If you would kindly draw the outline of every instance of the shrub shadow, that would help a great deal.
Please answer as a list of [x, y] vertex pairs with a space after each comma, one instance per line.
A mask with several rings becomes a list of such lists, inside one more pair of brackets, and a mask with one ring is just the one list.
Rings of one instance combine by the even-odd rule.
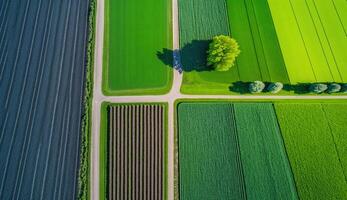
[[283, 89], [284, 91], [288, 91], [288, 92], [292, 91], [296, 94], [305, 94], [310, 93], [309, 88], [309, 86], [312, 84], [310, 83], [298, 83], [294, 85], [289, 84], [285, 84], [283, 85]]
[[229, 91], [237, 93], [244, 94], [250, 93], [248, 87], [251, 82], [247, 82], [240, 81], [232, 83], [229, 87]]

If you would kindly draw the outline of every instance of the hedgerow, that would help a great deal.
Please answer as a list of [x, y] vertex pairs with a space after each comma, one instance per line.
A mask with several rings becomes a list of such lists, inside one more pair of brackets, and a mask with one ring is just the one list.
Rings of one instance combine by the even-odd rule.
[[92, 96], [93, 90], [93, 69], [94, 57], [95, 35], [95, 29], [96, 0], [91, 0], [90, 3], [88, 13], [88, 28], [87, 51], [86, 73], [85, 82], [85, 87], [83, 103], [84, 107], [81, 126], [81, 131], [82, 137], [81, 137], [80, 160], [80, 164], [78, 182], [78, 199], [83, 200], [89, 199], [89, 187], [90, 185], [89, 180], [90, 180], [89, 175], [90, 169], [89, 171], [90, 149], [91, 121]]

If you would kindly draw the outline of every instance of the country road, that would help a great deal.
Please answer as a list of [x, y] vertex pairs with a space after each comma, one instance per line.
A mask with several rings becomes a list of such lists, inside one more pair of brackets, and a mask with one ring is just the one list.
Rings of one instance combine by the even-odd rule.
[[[91, 161], [91, 200], [99, 200], [99, 154], [100, 156], [99, 147], [101, 103], [106, 102], [122, 103], [129, 102], [167, 102], [169, 107], [168, 108], [168, 184], [168, 200], [174, 200], [174, 125], [175, 121], [174, 116], [174, 102], [178, 99], [194, 99], [198, 98], [205, 99], [347, 99], [347, 96], [267, 96], [260, 96], [254, 95], [250, 96], [236, 95], [185, 95], [180, 93], [180, 88], [182, 80], [182, 75], [176, 70], [174, 70], [173, 75], [174, 75], [172, 87], [169, 93], [164, 95], [142, 96], [105, 96], [102, 92], [102, 72], [104, 24], [104, 0], [97, 0], [96, 31], [95, 59], [94, 68], [94, 79], [92, 113]], [[173, 49], [179, 49], [179, 34], [178, 11], [178, 4], [177, 0], [172, 0], [173, 26]]]

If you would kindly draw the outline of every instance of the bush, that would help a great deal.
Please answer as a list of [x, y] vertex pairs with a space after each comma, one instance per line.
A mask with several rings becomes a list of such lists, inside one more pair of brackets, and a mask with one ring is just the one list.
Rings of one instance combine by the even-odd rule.
[[340, 92], [341, 88], [341, 85], [334, 83], [330, 84], [329, 84], [327, 92], [330, 93], [335, 93]]
[[265, 87], [265, 84], [261, 81], [255, 81], [249, 84], [249, 91], [252, 93], [259, 93], [263, 91]]
[[215, 36], [212, 41], [209, 45], [209, 49], [207, 52], [208, 56], [207, 57], [207, 65], [212, 67], [213, 68], [217, 71], [227, 71], [234, 65], [236, 58], [240, 53], [239, 46], [235, 39], [232, 38], [228, 36], [221, 35], [219, 36]]
[[274, 94], [280, 92], [283, 88], [283, 84], [279, 82], [274, 82], [276, 83], [271, 83], [267, 88], [268, 91]]
[[342, 84], [341, 89], [342, 94], [343, 93], [347, 93], [347, 84]]
[[327, 90], [328, 88], [329, 87], [325, 84], [318, 83], [314, 84], [310, 85], [310, 86], [309, 90], [314, 93], [319, 94]]

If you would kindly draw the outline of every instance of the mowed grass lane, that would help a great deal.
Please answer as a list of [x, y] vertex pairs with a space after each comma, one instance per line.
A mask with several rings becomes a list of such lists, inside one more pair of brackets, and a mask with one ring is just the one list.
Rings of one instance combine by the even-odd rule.
[[156, 1], [154, 0], [143, 0], [139, 1], [133, 0], [120, 0], [114, 1], [110, 0], [106, 0], [106, 14], [104, 52], [104, 63], [103, 90], [106, 95], [121, 95], [144, 94], [160, 94], [168, 92], [170, 88], [172, 79], [172, 71], [170, 67], [163, 63], [172, 61], [172, 55], [163, 56], [168, 60], [160, 60], [156, 54], [164, 49], [171, 49], [172, 45], [171, 8], [171, 0]]
[[232, 105], [228, 104], [181, 103], [178, 107], [179, 155], [179, 169], [180, 199], [245, 199], [245, 190], [238, 144]]
[[346, 81], [347, 69], [345, 65], [347, 61], [344, 50], [347, 46], [347, 42], [346, 33], [340, 16], [341, 10], [347, 6], [337, 9], [333, 1], [293, 0], [285, 0], [281, 1], [269, 0], [269, 4], [285, 61], [291, 83], [313, 82]]
[[347, 195], [347, 185], [346, 180], [340, 160], [344, 155], [339, 156], [335, 145], [333, 136], [331, 133], [332, 130], [325, 115], [321, 104], [293, 104], [277, 103], [275, 107], [278, 119], [293, 172], [300, 199], [345, 199]]
[[236, 38], [240, 46], [241, 53], [237, 60], [237, 67], [230, 69], [238, 72], [239, 78], [234, 80], [247, 81], [261, 80], [264, 81], [279, 81], [287, 84], [289, 81], [286, 69], [279, 45], [267, 0], [226, 0], [227, 4], [229, 23], [232, 37]]
[[245, 179], [247, 194], [247, 199], [298, 199], [294, 180], [287, 156], [284, 147], [275, 112], [272, 103], [236, 103], [234, 105], [237, 130], [240, 145], [244, 179]]

